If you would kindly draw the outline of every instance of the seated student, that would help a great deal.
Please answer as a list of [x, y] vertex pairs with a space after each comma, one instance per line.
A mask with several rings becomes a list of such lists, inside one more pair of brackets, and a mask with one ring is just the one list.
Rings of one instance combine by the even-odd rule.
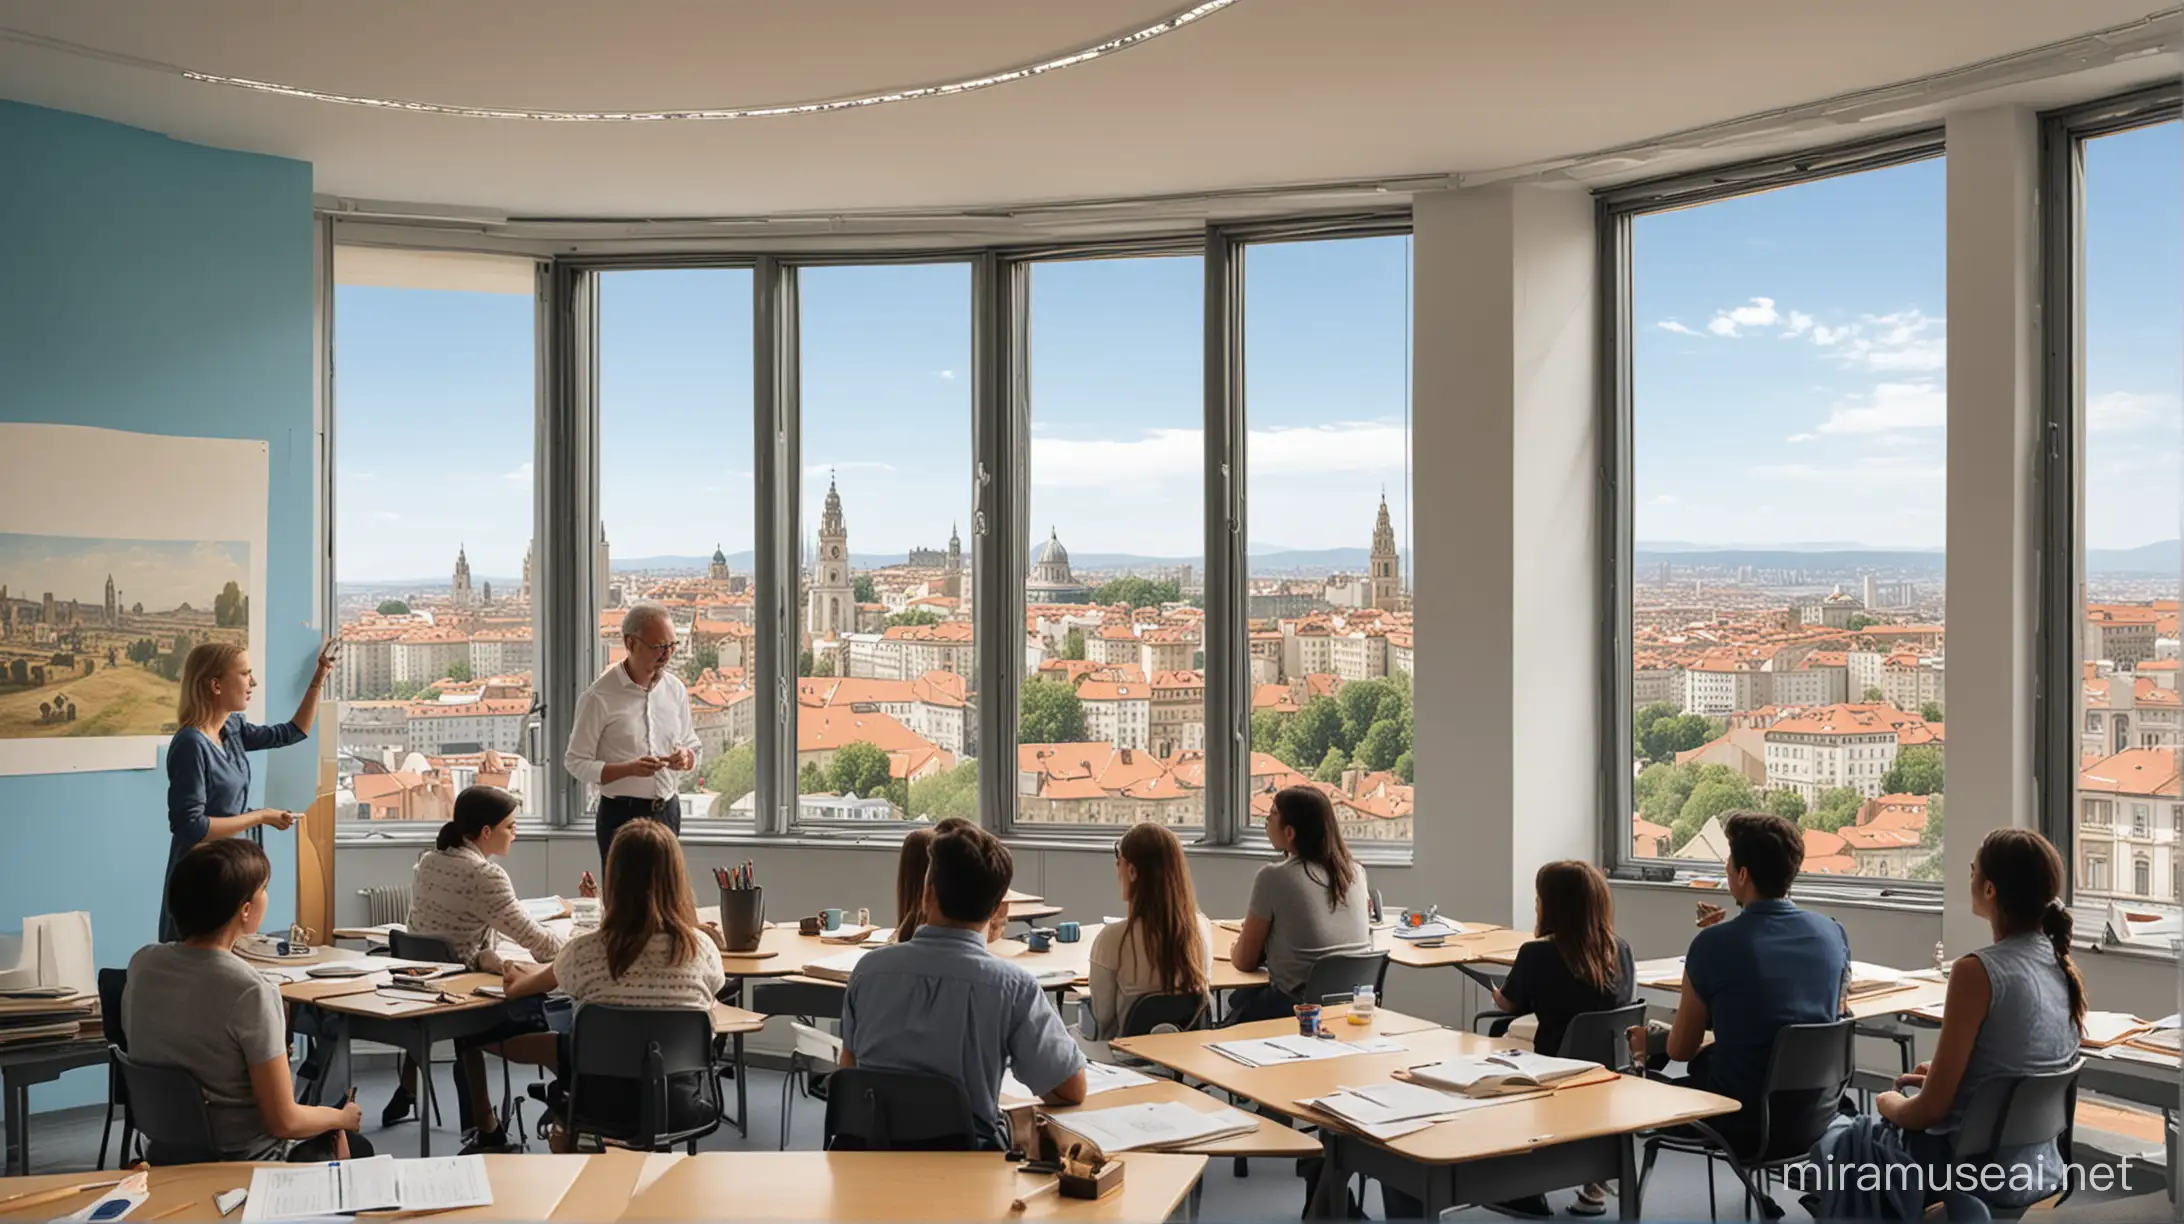
[[239, 937], [256, 932], [266, 913], [270, 863], [259, 844], [238, 838], [200, 842], [177, 859], [168, 883], [169, 910], [180, 942], [146, 945], [131, 958], [121, 1005], [121, 1029], [135, 1060], [188, 1071], [202, 1089], [213, 1136], [223, 1159], [245, 1161], [282, 1160], [312, 1162], [372, 1155], [371, 1146], [358, 1134], [361, 1112], [353, 1099], [338, 1109], [297, 1104], [291, 1073], [285, 1007], [278, 990], [232, 950]]
[[1286, 787], [1274, 796], [1266, 827], [1267, 838], [1285, 859], [1261, 868], [1254, 881], [1243, 926], [1229, 956], [1236, 969], [1250, 971], [1265, 967], [1271, 983], [1234, 992], [1227, 1024], [1290, 1016], [1315, 963], [1328, 956], [1372, 951], [1368, 892], [1363, 871], [1348, 852], [1328, 796], [1313, 786]]
[[[451, 819], [441, 826], [435, 847], [420, 857], [413, 870], [412, 901], [406, 928], [413, 934], [444, 939], [469, 968], [498, 972], [503, 964], [494, 949], [496, 935], [509, 938], [541, 962], [551, 961], [562, 948], [562, 939], [532, 919], [523, 907], [505, 870], [490, 859], [505, 855], [515, 842], [518, 801], [509, 791], [476, 784], [457, 795]], [[506, 1145], [503, 1129], [493, 1110], [481, 1050], [492, 1045], [504, 1060], [540, 1066], [554, 1066], [555, 1043], [540, 999], [508, 1008], [503, 1024], [457, 1043], [458, 1060], [463, 1071], [461, 1101], [470, 1149], [493, 1150]], [[388, 1112], [403, 1103], [399, 1091]]]
[[[1973, 1165], [1969, 1185], [1950, 1145], [1976, 1092], [1995, 1079], [2063, 1071], [2078, 1059], [2087, 993], [2069, 952], [2073, 918], [2062, 902], [2063, 862], [2055, 847], [2033, 830], [2010, 828], [1989, 832], [1973, 858], [1970, 889], [1974, 913], [1988, 920], [1995, 942], [1956, 960], [1949, 976], [1945, 1014], [1932, 1059], [1897, 1080], [1896, 1089], [1875, 1098], [1876, 1117], [1845, 1120], [1844, 1130], [1862, 1130], [1881, 1152], [1929, 1171], [1924, 1178], [1881, 1177], [1882, 1185], [1920, 1187], [1924, 1205], [1942, 1201], [1942, 1191], [1966, 1192], [1994, 1207], [2020, 1208], [2059, 1190], [2065, 1170], [2055, 1141], [1993, 1153], [1998, 1170]], [[1838, 1214], [1859, 1211], [1853, 1200], [1832, 1204]], [[1820, 1147], [1842, 1140], [1832, 1133]]]
[[1115, 843], [1116, 873], [1128, 911], [1124, 921], [1106, 924], [1089, 948], [1089, 1014], [1084, 1037], [1103, 1042], [1118, 1036], [1134, 1005], [1144, 997], [1169, 994], [1205, 995], [1211, 969], [1212, 927], [1197, 905], [1192, 880], [1180, 839], [1164, 825], [1137, 824]]
[[928, 850], [935, 833], [934, 829], [918, 828], [905, 835], [899, 854], [896, 887], [896, 924], [892, 938], [894, 942], [907, 942], [913, 937], [920, 922], [929, 857]]
[[[1777, 814], [1747, 811], [1730, 814], [1722, 825], [1729, 841], [1726, 886], [1742, 912], [1727, 921], [1719, 907], [1701, 905], [1700, 928], [1686, 951], [1682, 992], [1665, 1046], [1665, 1058], [1688, 1064], [1684, 1082], [1743, 1102], [1741, 1112], [1708, 1120], [1710, 1125], [1744, 1155], [1757, 1140], [1759, 1106], [1776, 1035], [1787, 1025], [1831, 1022], [1842, 1014], [1850, 954], [1847, 936], [1837, 921], [1799, 908], [1786, 897], [1804, 859], [1799, 827]], [[1810, 1131], [1776, 1114], [1772, 1134], [1779, 1137]], [[1834, 1113], [1835, 1101], [1815, 1102], [1816, 1118]], [[1646, 1030], [1632, 1029], [1634, 1045]], [[1709, 1030], [1714, 1041], [1702, 1052]]]
[[[664, 824], [640, 818], [624, 824], [613, 837], [606, 864], [601, 926], [570, 938], [550, 964], [530, 967], [514, 961], [502, 967], [507, 999], [516, 1000], [559, 990], [578, 1002], [645, 1008], [709, 1009], [725, 983], [721, 954], [726, 944], [717, 927], [697, 921], [680, 843]], [[583, 1089], [584, 1112], [588, 1118], [633, 1118], [638, 1103], [630, 1081], [608, 1081]], [[706, 1108], [700, 1085], [682, 1084], [670, 1105], [670, 1129], [695, 1126]], [[558, 1130], [553, 1145], [556, 1151], [571, 1150]], [[568, 1066], [565, 1039], [555, 1067]]]
[[997, 1097], [1005, 1070], [1050, 1104], [1079, 1104], [1087, 1095], [1083, 1056], [1029, 970], [987, 951], [987, 931], [1010, 886], [1014, 865], [1007, 847], [985, 830], [966, 823], [934, 831], [921, 922], [911, 940], [867, 952], [852, 972], [843, 1002], [841, 1066], [934, 1074], [962, 1084], [977, 1123], [992, 1147], [1007, 1148]]
[[[1505, 982], [1493, 992], [1496, 1007], [1506, 1012], [1537, 1017], [1533, 1048], [1546, 1055], [1560, 1055], [1570, 1021], [1577, 1015], [1614, 1009], [1632, 1002], [1635, 971], [1631, 948], [1613, 929], [1612, 897], [1603, 874], [1589, 862], [1566, 860], [1546, 864], [1535, 873], [1536, 939], [1521, 946]], [[1599, 1215], [1605, 1212], [1605, 1188], [1597, 1183], [1584, 1186], [1570, 1209], [1574, 1215]], [[1546, 1214], [1546, 1202], [1542, 1197], [1528, 1202], [1529, 1214]]]

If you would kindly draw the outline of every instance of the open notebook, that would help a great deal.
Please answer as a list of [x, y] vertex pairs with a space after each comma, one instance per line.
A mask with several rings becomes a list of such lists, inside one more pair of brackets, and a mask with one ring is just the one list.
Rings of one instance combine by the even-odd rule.
[[1485, 1055], [1453, 1059], [1407, 1070], [1407, 1079], [1434, 1088], [1451, 1090], [1469, 1097], [1491, 1097], [1549, 1087], [1598, 1070], [1600, 1065], [1584, 1060], [1553, 1057], [1528, 1051], [1512, 1050]]
[[1048, 1124], [1085, 1140], [1106, 1156], [1131, 1151], [1163, 1150], [1206, 1143], [1256, 1132], [1258, 1117], [1223, 1105], [1203, 1112], [1177, 1100], [1134, 1104], [1048, 1116]]

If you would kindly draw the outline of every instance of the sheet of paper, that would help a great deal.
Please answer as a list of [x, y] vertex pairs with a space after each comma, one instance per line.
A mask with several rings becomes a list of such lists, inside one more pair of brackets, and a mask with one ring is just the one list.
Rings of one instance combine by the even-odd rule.
[[1390, 1081], [1385, 1083], [1351, 1087], [1312, 1102], [1319, 1108], [1359, 1124], [1377, 1124], [1431, 1117], [1451, 1110], [1461, 1104], [1464, 1098], [1419, 1084]]
[[253, 1168], [244, 1221], [275, 1221], [326, 1215], [346, 1215], [369, 1210], [386, 1210], [399, 1206], [397, 1164], [392, 1156], [377, 1156], [370, 1159], [298, 1165]]
[[139, 1172], [126, 1178], [83, 1208], [63, 1218], [72, 1221], [100, 1220], [107, 1221], [125, 1218], [150, 1197], [148, 1172]]
[[1400, 1052], [1405, 1048], [1388, 1037], [1371, 1037], [1351, 1042], [1296, 1036], [1211, 1043], [1207, 1048], [1251, 1067], [1358, 1055]]
[[1093, 1142], [1103, 1153], [1111, 1155], [1136, 1150], [1177, 1146], [1257, 1130], [1257, 1118], [1228, 1107], [1203, 1113], [1181, 1102], [1154, 1102], [1077, 1112], [1055, 1119], [1062, 1127]]
[[492, 1189], [484, 1158], [480, 1155], [459, 1156], [405, 1159], [397, 1162], [398, 1204], [403, 1211], [433, 1211], [492, 1205]]
[[1111, 1090], [1142, 1085], [1152, 1082], [1149, 1077], [1131, 1069], [1110, 1064], [1088, 1063], [1085, 1068], [1088, 1096]]
[[2084, 1019], [2083, 1039], [2087, 1045], [2107, 1045], [2123, 1039], [2146, 1028], [2144, 1023], [2128, 1013], [2101, 1011], [2088, 1011]]

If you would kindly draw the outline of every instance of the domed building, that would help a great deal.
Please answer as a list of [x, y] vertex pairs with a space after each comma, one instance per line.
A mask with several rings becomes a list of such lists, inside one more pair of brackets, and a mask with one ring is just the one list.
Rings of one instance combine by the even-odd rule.
[[1057, 533], [1050, 527], [1050, 539], [1042, 548], [1034, 562], [1032, 572], [1024, 590], [1027, 604], [1082, 604], [1090, 602], [1093, 589], [1078, 582], [1073, 576], [1066, 548], [1060, 544]]
[[708, 579], [717, 582], [724, 582], [729, 580], [731, 576], [728, 561], [720, 545], [716, 544], [716, 549], [710, 560], [708, 571]]

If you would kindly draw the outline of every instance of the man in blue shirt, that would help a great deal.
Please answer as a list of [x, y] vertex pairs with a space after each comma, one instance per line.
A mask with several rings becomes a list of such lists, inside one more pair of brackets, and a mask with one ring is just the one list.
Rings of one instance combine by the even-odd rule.
[[[1729, 843], [1726, 886], [1742, 912], [1726, 922], [1719, 907], [1701, 905], [1700, 925], [1686, 956], [1681, 997], [1666, 1045], [1667, 1058], [1689, 1064], [1688, 1084], [1743, 1101], [1742, 1112], [1713, 1120], [1714, 1128], [1746, 1155], [1757, 1138], [1759, 1105], [1776, 1036], [1785, 1025], [1832, 1022], [1842, 1014], [1849, 962], [1848, 936], [1834, 919], [1800, 909], [1786, 897], [1803, 861], [1803, 840], [1797, 825], [1772, 813], [1739, 812], [1723, 822]], [[1803, 1129], [1778, 1116], [1773, 1131], [1793, 1134]], [[1815, 1102], [1815, 1108], [1833, 1112], [1834, 1101]], [[1701, 1050], [1708, 1031], [1713, 1032], [1712, 1046]]]
[[994, 1146], [1008, 1147], [997, 1100], [1004, 1071], [1013, 1068], [1018, 1081], [1052, 1105], [1080, 1104], [1087, 1094], [1083, 1055], [1029, 970], [990, 954], [985, 936], [988, 923], [1001, 908], [1014, 874], [1011, 854], [996, 837], [969, 823], [939, 827], [931, 844], [922, 922], [909, 942], [876, 949], [864, 956], [851, 974], [842, 1011], [843, 1066], [935, 1074], [963, 1085], [975, 1118]]

